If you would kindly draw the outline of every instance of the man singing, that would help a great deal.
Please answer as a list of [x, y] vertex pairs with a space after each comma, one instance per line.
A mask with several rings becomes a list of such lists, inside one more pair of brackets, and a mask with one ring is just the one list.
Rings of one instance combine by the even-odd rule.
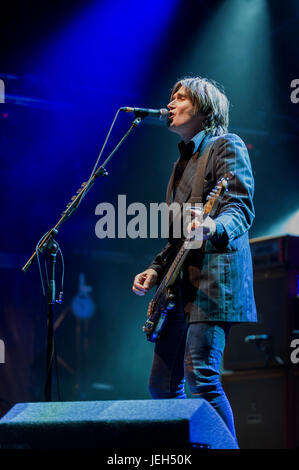
[[[211, 190], [227, 172], [232, 172], [233, 176], [223, 197], [219, 202], [215, 214], [201, 222], [197, 212], [193, 212], [192, 230], [201, 230], [205, 241], [202, 249], [191, 249], [176, 284], [178, 301], [175, 309], [169, 313], [166, 325], [156, 344], [149, 384], [150, 393], [153, 398], [185, 398], [185, 379], [193, 397], [199, 397], [208, 401], [221, 416], [231, 433], [236, 438], [232, 410], [221, 385], [219, 370], [229, 330], [235, 322], [257, 322], [253, 288], [252, 263], [248, 234], [254, 218], [253, 196], [254, 182], [249, 156], [245, 144], [237, 135], [228, 133], [229, 102], [216, 83], [204, 78], [196, 77], [182, 79], [174, 85], [169, 104], [168, 129], [179, 135], [182, 140], [179, 144], [180, 157], [176, 163], [168, 185], [167, 202], [173, 201], [188, 202], [194, 178], [194, 171], [203, 155], [208, 152], [204, 175], [202, 201], [204, 205]], [[160, 283], [177, 253], [180, 240], [170, 236], [168, 243], [147, 269], [134, 278], [133, 291], [138, 295], [143, 295], [156, 285]]]

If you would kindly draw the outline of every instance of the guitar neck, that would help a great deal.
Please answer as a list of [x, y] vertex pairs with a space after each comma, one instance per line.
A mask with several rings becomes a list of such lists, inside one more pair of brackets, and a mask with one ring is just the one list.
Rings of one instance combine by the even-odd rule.
[[[156, 292], [155, 298], [158, 298], [161, 292], [166, 288], [170, 286], [174, 283], [187, 256], [189, 252], [190, 248], [187, 248], [189, 245], [191, 235], [189, 234], [187, 238], [184, 241], [173, 262], [168, 270]], [[225, 190], [227, 185], [227, 181], [233, 177], [233, 173], [228, 171], [224, 176], [218, 183], [216, 187], [211, 191], [203, 208], [202, 221], [204, 221], [207, 216], [211, 216], [215, 211], [217, 205]]]
[[185, 248], [185, 242], [184, 242], [174, 260], [163, 279], [160, 284], [156, 292], [154, 297], [154, 301], [159, 298], [161, 293], [165, 290], [165, 288], [169, 287], [174, 284], [174, 283], [177, 278], [181, 268], [188, 254], [189, 250], [188, 248]]
[[191, 240], [189, 236], [184, 241], [179, 251], [176, 256], [163, 280], [164, 287], [167, 287], [172, 285], [176, 280], [182, 266], [189, 252], [189, 248], [186, 248], [186, 241], [187, 243]]
[[176, 257], [170, 267], [165, 277], [165, 281], [167, 286], [169, 286], [173, 284], [177, 278], [177, 277], [184, 262], [189, 252], [189, 248], [185, 248], [185, 242], [184, 242]]

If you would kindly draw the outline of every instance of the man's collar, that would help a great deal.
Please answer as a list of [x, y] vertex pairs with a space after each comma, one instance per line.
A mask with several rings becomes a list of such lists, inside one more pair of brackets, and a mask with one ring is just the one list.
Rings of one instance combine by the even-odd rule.
[[198, 133], [190, 140], [194, 142], [195, 145], [194, 150], [195, 153], [197, 151], [201, 143], [204, 138], [206, 133], [205, 130], [203, 130]]
[[205, 136], [205, 132], [206, 131], [202, 130], [193, 137], [187, 144], [183, 141], [181, 141], [178, 145], [181, 157], [184, 159], [189, 159], [198, 149]]

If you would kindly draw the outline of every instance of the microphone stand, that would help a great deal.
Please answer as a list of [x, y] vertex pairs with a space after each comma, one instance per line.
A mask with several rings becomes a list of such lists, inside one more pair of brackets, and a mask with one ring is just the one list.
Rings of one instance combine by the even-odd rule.
[[46, 369], [46, 377], [44, 395], [47, 402], [52, 400], [52, 361], [54, 352], [53, 329], [54, 308], [56, 303], [61, 303], [61, 300], [56, 300], [55, 276], [56, 256], [60, 248], [54, 238], [58, 233], [58, 229], [73, 213], [78, 207], [83, 198], [93, 185], [99, 176], [107, 176], [108, 174], [105, 167], [115, 153], [136, 126], [137, 127], [145, 116], [135, 113], [135, 118], [129, 129], [122, 138], [104, 162], [98, 169], [93, 171], [88, 181], [83, 183], [62, 214], [62, 216], [53, 228], [48, 231], [37, 245], [35, 251], [22, 268], [22, 272], [26, 273], [38, 255], [38, 252], [45, 252], [49, 254], [50, 258], [50, 278], [48, 284], [48, 298], [47, 321], [47, 346]]
[[57, 243], [52, 238], [47, 245], [47, 249], [50, 255], [50, 277], [48, 287], [48, 302], [47, 333], [47, 370], [45, 386], [45, 401], [51, 401], [52, 381], [52, 362], [54, 351], [53, 332], [53, 328], [54, 308], [56, 301], [55, 271], [56, 262], [56, 258], [59, 247]]

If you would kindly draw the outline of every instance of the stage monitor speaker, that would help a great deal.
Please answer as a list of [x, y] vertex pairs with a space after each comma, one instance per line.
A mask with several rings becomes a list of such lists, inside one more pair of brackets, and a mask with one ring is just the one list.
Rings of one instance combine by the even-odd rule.
[[218, 414], [209, 403], [201, 399], [187, 399], [183, 400], [162, 399], [158, 400], [91, 401], [85, 402], [20, 403], [15, 405], [0, 421], [0, 440], [2, 447], [45, 448], [90, 448], [94, 449], [121, 448], [191, 448], [232, 449], [237, 448], [235, 441], [224, 423]]
[[271, 368], [267, 370], [251, 370], [235, 372], [221, 375], [223, 388], [230, 402], [233, 411], [238, 442], [240, 449], [293, 449], [299, 447], [299, 371], [296, 367], [288, 368]]
[[[299, 291], [299, 262], [298, 258], [299, 248], [299, 237], [276, 237], [278, 238], [255, 239], [251, 244], [254, 272], [254, 292], [259, 322], [234, 325], [230, 332], [225, 352], [223, 365], [225, 370], [239, 370], [281, 366], [282, 365], [290, 365], [291, 342], [294, 338], [298, 338], [299, 328]], [[257, 339], [263, 335], [267, 339]]]

